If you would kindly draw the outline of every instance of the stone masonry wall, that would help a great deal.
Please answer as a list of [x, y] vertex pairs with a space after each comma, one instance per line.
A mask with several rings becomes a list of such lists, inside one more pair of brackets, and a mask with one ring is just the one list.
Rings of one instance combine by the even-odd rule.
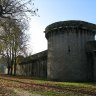
[[85, 46], [87, 42], [87, 41], [91, 41], [94, 40], [95, 34], [95, 29], [94, 29], [96, 26], [93, 24], [87, 22], [81, 21], [64, 21], [60, 22], [57, 22], [52, 24], [47, 27], [45, 31], [45, 35], [48, 41], [48, 57], [47, 68], [48, 78], [52, 80], [65, 81], [86, 81], [90, 80], [90, 71], [89, 73], [90, 68], [87, 65], [87, 58], [86, 53]]
[[17, 68], [17, 74], [20, 75], [26, 76], [30, 76], [33, 77], [31, 76], [35, 77], [39, 77], [46, 78], [47, 76], [47, 51], [43, 51], [43, 52], [38, 53], [34, 55], [30, 56], [26, 58], [25, 57], [25, 61], [18, 65]]

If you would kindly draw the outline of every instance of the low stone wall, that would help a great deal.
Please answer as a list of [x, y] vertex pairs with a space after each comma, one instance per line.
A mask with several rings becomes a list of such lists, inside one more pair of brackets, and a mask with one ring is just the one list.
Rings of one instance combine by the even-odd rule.
[[25, 61], [18, 65], [17, 66], [17, 75], [30, 76], [38, 77], [47, 78], [47, 50], [42, 52], [41, 52], [33, 55], [26, 58], [25, 57]]

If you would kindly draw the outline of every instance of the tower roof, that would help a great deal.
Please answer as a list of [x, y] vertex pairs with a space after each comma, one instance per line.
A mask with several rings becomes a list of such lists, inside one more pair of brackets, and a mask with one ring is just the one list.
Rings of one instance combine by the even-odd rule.
[[67, 28], [78, 28], [87, 29], [91, 30], [96, 31], [96, 24], [93, 24], [88, 22], [77, 20], [71, 20], [67, 21], [63, 21], [57, 22], [51, 24], [46, 27], [45, 32], [46, 34], [50, 31], [58, 29]]

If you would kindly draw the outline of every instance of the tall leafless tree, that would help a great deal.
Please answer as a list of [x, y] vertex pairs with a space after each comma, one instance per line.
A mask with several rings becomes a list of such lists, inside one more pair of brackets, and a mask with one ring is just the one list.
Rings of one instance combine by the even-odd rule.
[[[26, 30], [28, 26], [27, 27], [28, 23], [27, 25], [28, 21], [27, 23], [29, 17], [31, 16], [35, 16], [38, 10], [37, 8], [34, 8], [34, 0], [0, 0], [0, 20], [2, 20], [2, 22], [4, 30], [3, 32], [6, 32], [3, 35], [6, 37], [1, 38], [2, 36], [2, 34], [0, 38], [2, 42], [2, 38], [3, 40], [4, 41], [3, 48], [4, 52], [5, 52], [6, 49], [6, 53], [8, 60], [8, 74], [10, 73], [12, 74], [13, 67], [12, 67], [14, 63], [14, 75], [16, 75], [16, 58], [18, 51], [19, 53], [18, 48], [24, 49], [20, 47], [22, 46], [22, 43], [24, 43], [23, 39], [25, 38], [21, 38], [24, 35], [20, 34]], [[21, 46], [19, 44], [20, 42]], [[4, 48], [5, 47], [6, 45], [6, 48]], [[20, 35], [21, 37], [19, 37]], [[11, 73], [10, 71], [11, 69]], [[23, 45], [24, 47], [24, 44]]]

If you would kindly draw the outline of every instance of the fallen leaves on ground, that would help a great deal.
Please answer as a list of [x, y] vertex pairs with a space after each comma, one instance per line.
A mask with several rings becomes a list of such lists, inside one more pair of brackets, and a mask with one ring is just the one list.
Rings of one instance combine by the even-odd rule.
[[[90, 84], [86, 86], [76, 86], [73, 84], [72, 86], [70, 82], [69, 86], [67, 83], [67, 85], [65, 84], [64, 86], [64, 83], [50, 81], [38, 80], [30, 79], [23, 77], [19, 76], [15, 77], [17, 76], [0, 75], [0, 96], [18, 96], [18, 93], [17, 95], [15, 91], [14, 93], [15, 88], [16, 90], [18, 89], [22, 90], [21, 89], [24, 91], [25, 90], [27, 92], [37, 92], [41, 93], [41, 94], [45, 92], [49, 92], [58, 93], [57, 96], [68, 96], [64, 94], [75, 94], [71, 96], [75, 96], [96, 96], [96, 88], [95, 86], [96, 84]], [[51, 96], [55, 96], [57, 94], [53, 95], [55, 94], [52, 95], [51, 93]], [[50, 96], [49, 94], [48, 96]]]

